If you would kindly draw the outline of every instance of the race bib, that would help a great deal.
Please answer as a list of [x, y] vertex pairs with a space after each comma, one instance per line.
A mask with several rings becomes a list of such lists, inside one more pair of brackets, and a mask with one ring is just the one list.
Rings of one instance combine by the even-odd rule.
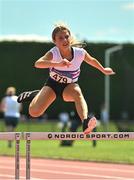
[[55, 72], [51, 71], [50, 73], [50, 77], [56, 81], [60, 83], [71, 83], [72, 81], [72, 79], [68, 77], [61, 75]]

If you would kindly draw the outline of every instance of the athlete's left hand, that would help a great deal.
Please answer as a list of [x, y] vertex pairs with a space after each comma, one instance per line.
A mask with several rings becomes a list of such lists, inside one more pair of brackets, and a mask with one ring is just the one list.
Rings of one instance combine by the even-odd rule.
[[103, 73], [106, 75], [114, 75], [116, 73], [110, 68], [108, 67], [103, 69]]

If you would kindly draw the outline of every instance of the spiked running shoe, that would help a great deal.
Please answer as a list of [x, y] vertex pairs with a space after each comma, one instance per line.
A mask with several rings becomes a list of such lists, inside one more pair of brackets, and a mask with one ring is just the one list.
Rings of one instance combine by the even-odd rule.
[[39, 91], [40, 90], [35, 90], [33, 91], [29, 91], [21, 93], [18, 97], [17, 100], [18, 103], [29, 102], [31, 102], [34, 97], [36, 96]]

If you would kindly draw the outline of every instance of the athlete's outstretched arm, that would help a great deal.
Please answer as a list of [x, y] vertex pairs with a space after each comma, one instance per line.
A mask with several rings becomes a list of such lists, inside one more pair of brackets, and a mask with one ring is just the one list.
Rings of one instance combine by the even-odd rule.
[[93, 57], [88, 53], [86, 51], [85, 56], [85, 57], [84, 61], [94, 67], [99, 70], [106, 75], [112, 75], [116, 73], [109, 67], [104, 67], [100, 64], [98, 60]]

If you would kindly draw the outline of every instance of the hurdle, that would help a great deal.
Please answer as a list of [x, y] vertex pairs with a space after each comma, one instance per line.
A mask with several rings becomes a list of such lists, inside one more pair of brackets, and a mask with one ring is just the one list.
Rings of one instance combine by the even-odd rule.
[[80, 132], [26, 132], [22, 134], [25, 141], [26, 139], [26, 180], [30, 180], [30, 169], [31, 165], [30, 148], [31, 140], [90, 140], [88, 141], [95, 140], [134, 140], [134, 132], [96, 132], [89, 134], [85, 135], [84, 133]]
[[30, 172], [31, 170], [31, 141], [34, 140], [85, 140], [89, 141], [94, 140], [108, 140], [106, 141], [113, 140], [134, 140], [134, 132], [94, 132], [86, 135], [82, 132], [21, 132], [1, 132], [0, 135], [0, 140], [14, 140], [16, 141], [15, 148], [15, 180], [19, 180], [20, 176], [20, 140], [25, 140], [26, 144], [26, 176], [26, 180], [30, 180], [31, 176]]
[[19, 180], [20, 165], [20, 145], [21, 133], [19, 132], [1, 132], [0, 135], [0, 140], [15, 140], [16, 144], [15, 142], [15, 180]]

